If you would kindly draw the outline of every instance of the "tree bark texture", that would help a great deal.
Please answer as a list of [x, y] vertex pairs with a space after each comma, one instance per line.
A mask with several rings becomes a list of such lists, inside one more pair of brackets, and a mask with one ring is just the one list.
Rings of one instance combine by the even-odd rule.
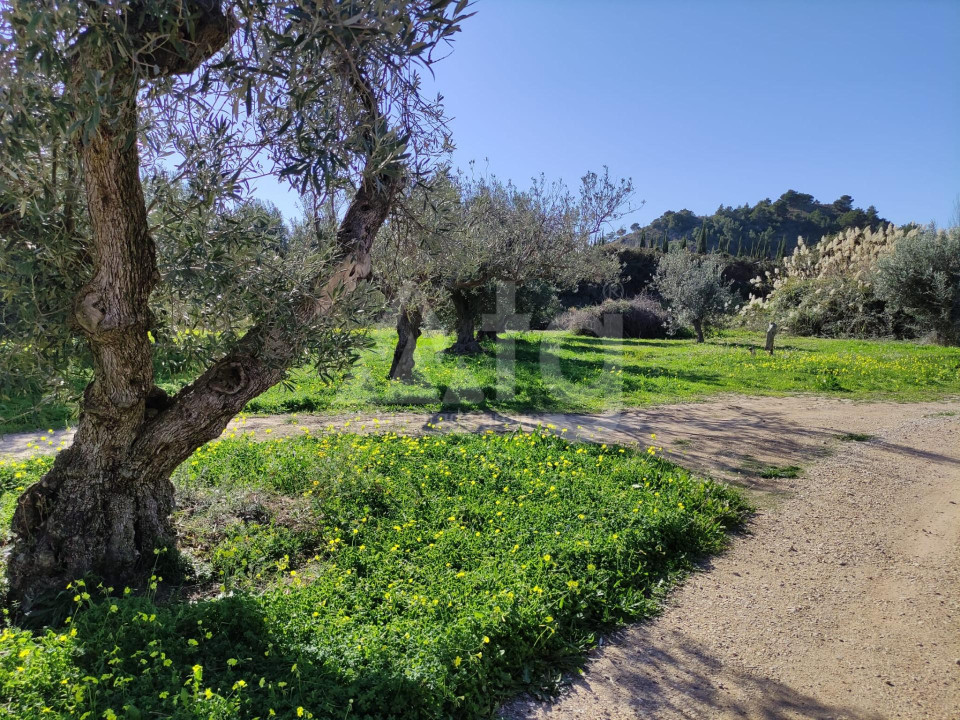
[[463, 355], [480, 354], [483, 350], [475, 335], [475, 319], [472, 298], [469, 292], [461, 289], [453, 289], [450, 294], [455, 313], [455, 327], [456, 339], [453, 345], [447, 348], [444, 352]]
[[413, 381], [413, 370], [415, 363], [414, 355], [418, 339], [422, 333], [422, 310], [420, 306], [412, 306], [402, 305], [399, 312], [396, 326], [398, 338], [389, 374], [389, 379], [402, 381], [408, 383]]
[[[110, 288], [109, 302], [90, 303], [97, 321], [90, 344], [98, 357], [95, 380], [85, 392], [77, 434], [71, 447], [59, 454], [51, 470], [20, 497], [14, 517], [15, 544], [8, 566], [10, 596], [25, 613], [40, 597], [63, 589], [70, 581], [91, 572], [115, 586], [134, 583], [152, 564], [154, 548], [171, 545], [175, 539], [169, 516], [173, 507], [172, 472], [200, 446], [217, 437], [250, 400], [276, 384], [298, 356], [297, 328], [280, 329], [268, 323], [254, 325], [234, 350], [171, 399], [153, 386], [149, 343], [146, 336], [146, 304], [135, 310], [130, 299], [114, 303], [118, 293]], [[340, 227], [337, 240], [343, 256], [334, 273], [297, 310], [300, 329], [332, 310], [334, 303], [371, 276], [370, 249], [403, 180], [385, 177], [370, 178], [362, 184]], [[144, 266], [118, 268], [120, 277], [153, 268], [152, 261]], [[114, 326], [117, 317], [125, 317], [122, 331]], [[129, 292], [145, 292], [131, 283]]]
[[775, 337], [779, 328], [775, 322], [771, 322], [768, 327], [766, 334], [765, 345], [765, 349], [770, 355], [774, 355], [774, 349]]
[[86, 340], [93, 358], [93, 380], [84, 391], [81, 415], [73, 447], [61, 453], [47, 475], [21, 495], [12, 524], [18, 541], [9, 560], [10, 593], [16, 598], [27, 598], [34, 590], [62, 589], [65, 581], [91, 571], [109, 578], [125, 576], [139, 562], [144, 548], [167, 544], [173, 537], [168, 517], [172, 506], [172, 489], [168, 477], [133, 470], [128, 463], [129, 450], [143, 430], [149, 399], [158, 397], [154, 384], [149, 328], [149, 296], [158, 279], [154, 245], [148, 229], [146, 210], [139, 175], [139, 159], [135, 138], [137, 123], [135, 80], [120, 73], [114, 81], [121, 99], [114, 114], [78, 150], [92, 235], [93, 276], [75, 298], [72, 320]]
[[[280, 327], [268, 319], [254, 325], [229, 353], [171, 399], [153, 383], [149, 296], [158, 279], [154, 245], [148, 228], [135, 135], [137, 125], [136, 82], [130, 81], [116, 113], [79, 150], [91, 227], [92, 277], [75, 299], [74, 320], [93, 354], [94, 378], [84, 392], [74, 445], [59, 454], [49, 472], [20, 496], [13, 520], [14, 544], [8, 563], [9, 598], [25, 614], [46, 595], [62, 591], [69, 582], [91, 572], [116, 587], [134, 583], [153, 566], [153, 551], [176, 541], [170, 518], [174, 500], [171, 473], [201, 445], [219, 436], [232, 418], [252, 399], [280, 381], [287, 367], [298, 359], [301, 334], [371, 276], [371, 245], [402, 185], [404, 176], [397, 165], [365, 175], [338, 229], [336, 263], [331, 274], [316, 278], [296, 310], [293, 324]], [[203, 47], [209, 56], [216, 48], [208, 38]]]

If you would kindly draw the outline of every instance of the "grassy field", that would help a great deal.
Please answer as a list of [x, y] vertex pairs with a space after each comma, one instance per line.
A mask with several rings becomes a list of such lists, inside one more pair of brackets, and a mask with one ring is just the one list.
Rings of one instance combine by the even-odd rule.
[[[210, 443], [184, 464], [175, 475], [180, 508], [176, 518], [188, 570], [191, 600], [136, 596], [121, 589], [97, 602], [102, 591], [77, 583], [67, 590], [70, 618], [35, 635], [11, 626], [0, 631], [0, 718], [178, 718], [488, 718], [502, 700], [524, 689], [551, 688], [562, 671], [578, 664], [601, 630], [652, 613], [666, 588], [688, 570], [696, 557], [722, 548], [726, 529], [739, 525], [748, 509], [736, 491], [694, 477], [654, 454], [596, 445], [571, 445], [546, 428], [533, 433], [412, 437], [328, 434], [257, 443], [240, 436]], [[49, 466], [49, 458], [0, 465], [3, 527], [7, 527], [16, 494]], [[170, 575], [169, 559], [161, 553], [156, 576]]]
[[350, 374], [328, 385], [307, 368], [292, 373], [293, 390], [278, 386], [251, 402], [249, 411], [267, 413], [303, 411], [324, 412], [363, 409], [493, 409], [516, 411], [595, 412], [611, 409], [681, 401], [728, 392], [751, 394], [818, 393], [854, 398], [889, 397], [904, 400], [927, 399], [960, 392], [960, 349], [895, 342], [782, 338], [773, 358], [762, 352], [751, 354], [750, 347], [763, 347], [761, 334], [726, 334], [700, 345], [688, 340], [617, 340], [580, 337], [558, 332], [530, 333], [514, 336], [516, 363], [498, 372], [498, 360], [489, 344], [489, 354], [471, 359], [438, 354], [450, 341], [438, 333], [423, 336], [417, 350], [417, 383], [410, 386], [386, 380], [396, 335], [390, 331], [373, 332], [374, 345]]
[[[450, 344], [448, 338], [435, 332], [422, 336], [417, 353], [416, 383], [409, 385], [386, 380], [396, 333], [383, 329], [371, 332], [372, 345], [350, 371], [326, 383], [310, 367], [293, 370], [290, 387], [277, 386], [250, 403], [248, 411], [262, 413], [386, 410], [496, 409], [507, 411], [590, 412], [688, 400], [728, 392], [751, 394], [820, 393], [860, 399], [882, 397], [906, 400], [930, 399], [960, 392], [960, 349], [910, 343], [782, 337], [775, 357], [749, 351], [762, 345], [763, 337], [755, 333], [726, 333], [699, 346], [690, 340], [617, 340], [580, 337], [558, 332], [534, 332], [512, 335], [515, 363], [511, 363], [504, 345], [497, 351], [491, 342], [487, 354], [469, 359], [438, 353]], [[0, 432], [64, 426], [73, 409], [63, 405], [39, 405], [31, 398], [19, 398], [0, 403]], [[178, 379], [161, 379], [161, 385], [170, 392], [179, 388]]]

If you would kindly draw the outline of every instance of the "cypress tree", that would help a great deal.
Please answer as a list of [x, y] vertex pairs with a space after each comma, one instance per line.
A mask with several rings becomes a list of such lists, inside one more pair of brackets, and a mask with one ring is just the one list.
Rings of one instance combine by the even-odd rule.
[[701, 226], [701, 227], [696, 247], [696, 252], [699, 254], [706, 254], [707, 250], [706, 237], [706, 232], [705, 219]]

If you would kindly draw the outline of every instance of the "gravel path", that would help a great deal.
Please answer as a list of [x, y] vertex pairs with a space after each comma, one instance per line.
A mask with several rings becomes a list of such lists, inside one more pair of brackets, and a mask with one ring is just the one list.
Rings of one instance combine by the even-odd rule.
[[[522, 699], [502, 710], [508, 720], [604, 720], [783, 719], [885, 720], [894, 718], [960, 720], [960, 401], [916, 404], [863, 403], [813, 397], [759, 398], [729, 396], [714, 401], [600, 415], [436, 415], [408, 414], [250, 417], [237, 420], [228, 430], [265, 438], [330, 427], [364, 432], [460, 430], [475, 432], [552, 424], [572, 438], [645, 446], [653, 442], [683, 465], [746, 487], [760, 509], [745, 535], [672, 594], [662, 615], [606, 638], [562, 696], [551, 704]], [[71, 441], [68, 434], [29, 433], [0, 437], [0, 457], [21, 457]], [[802, 466], [799, 478], [767, 477], [771, 466]]]

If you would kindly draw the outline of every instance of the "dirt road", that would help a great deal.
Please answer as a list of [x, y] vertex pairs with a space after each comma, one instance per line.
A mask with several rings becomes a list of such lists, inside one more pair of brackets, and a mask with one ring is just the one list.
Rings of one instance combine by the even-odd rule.
[[[520, 699], [503, 710], [509, 719], [658, 720], [927, 719], [960, 720], [960, 402], [914, 404], [860, 403], [814, 397], [754, 398], [729, 396], [712, 402], [637, 410], [603, 416], [387, 415], [252, 417], [236, 421], [227, 432], [249, 431], [262, 438], [332, 427], [363, 432], [390, 430], [410, 432], [501, 430], [505, 427], [553, 425], [573, 438], [645, 446], [654, 443], [683, 465], [746, 487], [760, 508], [747, 533], [671, 596], [662, 616], [607, 638], [563, 696], [551, 704]], [[70, 441], [69, 435], [33, 433], [0, 437], [0, 457], [20, 457]], [[798, 477], [768, 477], [789, 474], [788, 465], [804, 468]]]
[[624, 630], [595, 652], [584, 673], [556, 703], [520, 701], [504, 709], [505, 718], [565, 720], [782, 719], [916, 719], [957, 720], [960, 716], [960, 417], [904, 409], [886, 414], [853, 411], [844, 432], [870, 432], [874, 440], [844, 443], [833, 456], [810, 465], [781, 502], [760, 512], [746, 535], [673, 594], [664, 613], [656, 619]]

